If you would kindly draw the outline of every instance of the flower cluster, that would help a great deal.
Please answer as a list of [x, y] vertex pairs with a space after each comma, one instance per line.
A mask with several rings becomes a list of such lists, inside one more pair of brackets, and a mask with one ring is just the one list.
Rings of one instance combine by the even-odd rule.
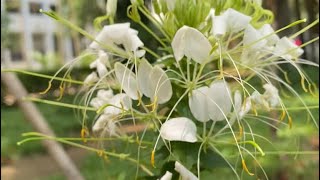
[[[272, 109], [282, 109], [281, 121], [287, 116], [289, 120], [289, 126], [292, 125], [291, 118], [281, 98], [277, 87], [285, 87], [296, 95], [293, 88], [276, 74], [272, 68], [277, 68], [282, 72], [286, 72], [278, 65], [284, 63], [293, 65], [301, 75], [302, 85], [304, 89], [306, 80], [311, 93], [311, 82], [296, 64], [308, 64], [299, 58], [303, 53], [301, 46], [296, 45], [293, 40], [294, 36], [280, 38], [277, 34], [281, 30], [274, 31], [269, 22], [270, 13], [262, 9], [258, 2], [252, 1], [248, 7], [260, 8], [262, 13], [258, 16], [249, 9], [244, 10], [238, 7], [228, 7], [233, 3], [219, 4], [209, 1], [178, 0], [174, 1], [162, 0], [152, 1], [152, 7], [150, 12], [142, 1], [136, 0], [128, 9], [128, 16], [148, 31], [162, 47], [154, 51], [146, 47], [139, 37], [138, 31], [130, 27], [130, 23], [117, 23], [104, 26], [89, 45], [88, 52], [93, 53], [96, 58], [90, 65], [91, 72], [84, 81], [86, 93], [86, 103], [98, 112], [91, 130], [103, 136], [110, 136], [121, 137], [127, 135], [120, 130], [122, 122], [132, 119], [134, 126], [137, 122], [147, 124], [146, 130], [154, 129], [157, 133], [151, 157], [151, 164], [155, 166], [155, 154], [158, 145], [164, 147], [171, 153], [171, 143], [179, 142], [194, 143], [200, 143], [199, 154], [209, 148], [214, 151], [219, 152], [214, 145], [221, 136], [230, 135], [232, 143], [238, 150], [243, 170], [252, 175], [246, 165], [244, 156], [245, 144], [250, 143], [263, 154], [262, 150], [254, 140], [247, 141], [244, 123], [249, 124], [244, 120], [248, 117], [258, 116], [258, 111], [268, 111]], [[187, 169], [179, 159], [174, 159], [176, 171], [181, 175], [182, 179], [200, 179], [200, 154], [197, 163], [198, 175]], [[159, 34], [155, 33], [141, 21], [140, 13], [146, 16], [159, 30]], [[108, 16], [114, 16], [116, 1], [108, 1]], [[172, 172], [167, 171], [161, 179], [166, 180], [172, 178]], [[251, 80], [257, 76], [261, 81], [260, 85], [252, 85]], [[137, 131], [137, 141], [143, 141], [143, 134], [140, 138]], [[292, 27], [295, 23], [282, 29]], [[249, 125], [250, 134], [254, 136]]]

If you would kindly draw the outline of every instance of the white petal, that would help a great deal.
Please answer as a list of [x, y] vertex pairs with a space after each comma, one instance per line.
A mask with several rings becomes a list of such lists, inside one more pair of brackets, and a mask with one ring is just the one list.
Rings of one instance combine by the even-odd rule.
[[117, 115], [121, 113], [123, 109], [124, 110], [127, 110], [131, 108], [132, 104], [131, 100], [126, 94], [122, 93], [114, 96], [108, 103], [114, 106], [108, 106], [104, 109], [104, 113], [108, 114]]
[[242, 106], [240, 111], [239, 114], [239, 118], [242, 119], [251, 109], [251, 105], [252, 107], [251, 103], [251, 99], [250, 98], [246, 98], [244, 105]]
[[186, 26], [184, 26], [178, 30], [175, 35], [173, 39], [171, 44], [173, 49], [174, 56], [176, 60], [176, 61], [180, 61], [184, 56], [184, 49], [186, 41], [185, 36], [186, 32], [188, 29], [188, 27]]
[[178, 30], [175, 35], [172, 42], [172, 46], [174, 54], [175, 57], [177, 61], [180, 61], [184, 55], [192, 59], [196, 62], [200, 63], [200, 64], [207, 59], [212, 48], [211, 44], [208, 40], [201, 32], [194, 28], [186, 26], [184, 26]]
[[92, 129], [94, 132], [102, 130], [106, 125], [107, 121], [109, 121], [111, 118], [112, 117], [108, 114], [102, 114], [96, 121], [93, 127], [92, 128]]
[[264, 40], [256, 41], [263, 37], [260, 32], [250, 25], [248, 25], [245, 30], [244, 32], [243, 43], [244, 46], [248, 45], [254, 42], [256, 42], [250, 46], [251, 49], [256, 50], [263, 48], [267, 43], [267, 40], [263, 39]]
[[240, 111], [242, 102], [242, 97], [240, 91], [236, 90], [238, 91], [235, 91], [234, 98], [234, 112], [238, 113]]
[[111, 68], [109, 60], [108, 54], [102, 50], [99, 50], [99, 56], [98, 54], [99, 58], [99, 61], [108, 67]]
[[165, 103], [171, 99], [172, 95], [172, 88], [171, 83], [167, 75], [166, 74], [160, 67], [157, 66], [152, 69], [152, 70], [150, 78], [151, 80], [151, 91], [154, 95], [154, 98], [156, 95], [157, 99], [157, 101], [160, 105], [161, 104]]
[[171, 180], [172, 178], [172, 173], [168, 171], [166, 171], [165, 175], [164, 175], [159, 179], [162, 180]]
[[196, 134], [196, 126], [193, 121], [189, 119], [184, 117], [179, 117], [181, 118], [174, 118], [170, 119], [163, 124], [162, 125], [160, 129], [160, 134], [162, 137], [163, 138], [170, 141], [180, 141], [191, 142], [195, 142], [197, 141]]
[[105, 101], [109, 101], [113, 96], [113, 92], [110, 88], [109, 90], [98, 90], [97, 94], [97, 98], [99, 98]]
[[293, 59], [291, 58], [296, 58], [302, 55], [304, 51], [295, 44], [288, 38], [286, 37], [282, 37], [277, 43], [275, 49], [275, 54], [280, 56], [284, 58]]
[[138, 89], [136, 80], [135, 75], [132, 71], [127, 68], [122, 64], [118, 62], [116, 63], [115, 64], [115, 71], [117, 79], [120, 84], [122, 88], [127, 94], [128, 96], [134, 100], [137, 100], [138, 98]]
[[192, 91], [191, 95], [189, 98], [189, 107], [193, 115], [197, 120], [202, 122], [206, 122], [210, 120], [209, 116], [207, 100], [207, 95], [209, 88], [205, 86], [203, 87], [201, 87]]
[[95, 108], [98, 109], [102, 106], [108, 103], [104, 100], [100, 98], [95, 97], [97, 98], [92, 98], [90, 102], [90, 105]]
[[208, 95], [208, 106], [209, 116], [211, 120], [215, 121], [219, 121], [224, 120], [226, 115], [227, 117], [228, 113], [230, 113], [232, 107], [231, 96], [230, 90], [226, 82], [220, 80], [212, 83], [209, 88]]
[[169, 11], [173, 11], [175, 7], [176, 0], [165, 0], [167, 5], [167, 7]]
[[84, 81], [84, 84], [89, 84], [97, 82], [99, 79], [96, 73], [94, 72], [93, 72], [87, 76]]
[[280, 104], [279, 97], [278, 89], [271, 84], [269, 82], [268, 84], [264, 84], [263, 87], [266, 91], [265, 91], [264, 95], [267, 99], [270, 104], [271, 107], [275, 107], [279, 105]]
[[108, 72], [106, 66], [102, 63], [99, 61], [96, 62], [97, 70], [98, 74], [100, 78], [104, 77], [107, 73]]
[[140, 91], [146, 96], [152, 99], [154, 94], [153, 94], [151, 85], [152, 83], [150, 82], [155, 80], [150, 78], [151, 74], [153, 68], [149, 62], [145, 59], [142, 59], [138, 67], [138, 71], [137, 75], [138, 79], [137, 78], [138, 82]]
[[226, 18], [228, 26], [228, 31], [235, 33], [240, 31], [246, 28], [249, 24], [252, 18], [251, 17], [246, 15], [231, 8], [229, 8], [224, 12], [222, 16], [226, 16]]
[[175, 169], [180, 175], [182, 180], [198, 180], [198, 178], [191, 172], [187, 169], [181, 164], [177, 161], [175, 163]]
[[227, 21], [225, 16], [216, 16], [212, 19], [212, 23], [213, 25], [211, 31], [213, 35], [217, 38], [219, 38], [224, 35], [226, 34], [227, 30]]
[[[262, 26], [259, 30], [259, 32], [260, 32], [262, 36], [266, 36], [271, 34], [275, 32], [274, 31], [270, 24], [266, 24]], [[268, 44], [269, 45], [274, 45], [280, 40], [277, 34], [274, 34], [272, 35], [267, 38]]]

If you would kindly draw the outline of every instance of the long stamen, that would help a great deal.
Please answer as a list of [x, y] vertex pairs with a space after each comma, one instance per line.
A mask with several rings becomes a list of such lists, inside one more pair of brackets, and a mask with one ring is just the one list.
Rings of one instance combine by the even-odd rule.
[[242, 164], [244, 172], [245, 171], [251, 176], [255, 175], [249, 171], [247, 167], [244, 159], [242, 159]]

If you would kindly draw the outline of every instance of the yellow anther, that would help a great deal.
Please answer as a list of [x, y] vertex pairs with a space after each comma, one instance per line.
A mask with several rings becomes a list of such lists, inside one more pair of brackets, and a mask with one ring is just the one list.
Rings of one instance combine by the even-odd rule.
[[286, 115], [286, 112], [283, 108], [282, 113], [280, 120], [281, 121], [283, 121]]
[[244, 172], [245, 171], [251, 176], [255, 175], [249, 171], [247, 167], [244, 159], [242, 159], [242, 164]]
[[155, 165], [155, 150], [153, 150], [151, 156], [151, 165], [155, 168], [156, 168]]
[[290, 130], [292, 127], [292, 121], [293, 123], [291, 116], [288, 116], [288, 122]]
[[312, 86], [313, 86], [315, 90], [317, 89], [315, 84], [313, 83], [311, 84], [310, 82], [308, 88], [310, 92], [310, 94], [314, 97], [318, 97], [316, 93], [313, 91]]
[[65, 87], [65, 83], [61, 83], [63, 84], [60, 84], [59, 89], [60, 90], [59, 97], [58, 96], [57, 101], [61, 100], [62, 97], [64, 93]]
[[156, 96], [155, 95], [154, 100], [151, 104], [145, 106], [148, 107], [152, 107], [151, 113], [152, 112], [154, 112], [157, 106], [158, 97]]
[[50, 90], [51, 86], [52, 86], [51, 81], [49, 81], [48, 86], [45, 90], [39, 93], [40, 94], [45, 94]]
[[98, 156], [103, 157], [104, 153], [104, 150], [101, 150], [97, 151]]
[[80, 135], [84, 143], [88, 142], [87, 141], [87, 139], [85, 138], [88, 134], [89, 135], [88, 129], [85, 127], [84, 126], [81, 130]]
[[303, 77], [301, 77], [301, 83], [302, 87], [305, 92], [308, 92], [307, 88], [305, 86], [305, 78]]
[[289, 79], [287, 72], [284, 72], [285, 79], [289, 84], [293, 84], [292, 83]]
[[243, 128], [239, 123], [239, 137], [236, 139], [241, 139], [243, 134]]

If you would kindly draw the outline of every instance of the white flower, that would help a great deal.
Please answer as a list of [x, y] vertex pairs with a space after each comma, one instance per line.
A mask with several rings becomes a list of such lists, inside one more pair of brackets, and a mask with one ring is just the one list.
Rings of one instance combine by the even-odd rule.
[[177, 161], [175, 163], [175, 170], [180, 174], [181, 178], [181, 180], [198, 180], [198, 178], [191, 172], [181, 164]]
[[116, 62], [114, 68], [115, 66], [115, 73], [118, 81], [121, 85], [122, 88], [131, 99], [136, 100], [139, 98], [138, 89], [136, 78], [134, 73], [129, 69], [119, 62]]
[[97, 132], [102, 130], [108, 132], [110, 136], [114, 136], [118, 135], [116, 131], [117, 131], [117, 127], [114, 121], [113, 122], [114, 115], [110, 114], [102, 114], [96, 121], [93, 127], [92, 128], [93, 132]]
[[166, 74], [160, 67], [157, 66], [152, 69], [152, 71], [150, 77], [151, 88], [151, 92], [153, 92], [154, 96], [151, 98], [156, 97], [157, 99], [157, 103], [161, 104], [165, 103], [171, 99], [172, 95], [172, 88], [171, 83], [167, 75]]
[[165, 175], [164, 175], [159, 179], [162, 180], [171, 180], [172, 178], [172, 173], [168, 171], [166, 171]]
[[189, 98], [189, 107], [193, 115], [197, 120], [202, 122], [206, 122], [210, 119], [214, 121], [219, 121], [224, 120], [226, 116], [230, 113], [232, 106], [231, 96], [231, 92], [226, 81], [219, 80], [212, 83], [209, 88], [205, 86], [199, 88], [191, 92], [191, 96]]
[[224, 35], [229, 32], [230, 33], [236, 33], [246, 28], [249, 24], [252, 18], [231, 8], [229, 8], [219, 16], [214, 16], [216, 17], [212, 18], [212, 22], [213, 26], [211, 31], [214, 36], [218, 38]]
[[142, 59], [139, 65], [137, 74], [139, 87], [140, 91], [146, 96], [154, 100], [155, 96], [157, 99], [157, 103], [162, 104], [170, 100], [172, 96], [172, 88], [171, 83], [168, 77], [164, 71], [159, 67], [152, 67], [152, 66], [146, 59]]
[[84, 84], [89, 84], [97, 82], [99, 79], [96, 73], [97, 72], [93, 72], [87, 76], [84, 81]]
[[151, 76], [153, 68], [152, 66], [146, 59], [142, 59], [138, 67], [138, 72], [137, 74], [139, 87], [140, 91], [146, 96], [150, 98], [153, 98], [151, 97], [155, 94], [152, 91], [151, 85], [150, 80], [151, 82], [150, 74]]
[[199, 121], [204, 122], [206, 122], [210, 120], [209, 114], [208, 110], [209, 112], [207, 101], [207, 96], [209, 89], [208, 87], [204, 86], [194, 90], [191, 92], [191, 96], [189, 98], [189, 105], [191, 112], [195, 118]]
[[[261, 49], [266, 46], [267, 42], [267, 40], [266, 39], [260, 40], [263, 36], [260, 32], [250, 25], [248, 25], [245, 30], [244, 32], [243, 43], [244, 46], [248, 45], [254, 42], [256, 42], [250, 46], [250, 50], [252, 50], [256, 51]], [[257, 41], [258, 40], [260, 41]]]
[[279, 101], [280, 97], [279, 99], [279, 94], [277, 88], [272, 85], [273, 84], [267, 83], [269, 84], [264, 84], [263, 87], [265, 89], [264, 96], [269, 103], [271, 107], [275, 107], [279, 105], [280, 103]]
[[127, 94], [121, 93], [119, 94], [117, 94], [110, 99], [108, 103], [111, 106], [108, 106], [104, 109], [104, 113], [107, 114], [111, 114], [116, 115], [120, 114], [123, 110], [127, 110], [131, 108], [132, 104], [131, 100]]
[[196, 62], [201, 64], [202, 63], [208, 58], [212, 47], [209, 41], [208, 40], [201, 32], [194, 28], [186, 26], [181, 27], [176, 33], [174, 37], [171, 46], [172, 44], [173, 51], [176, 61], [179, 61], [185, 56], [192, 59]]
[[161, 125], [160, 132], [161, 137], [167, 140], [172, 141], [180, 141], [191, 142], [195, 142], [197, 141], [196, 134], [196, 126], [193, 121], [187, 118], [183, 117], [178, 117], [180, 118], [174, 118], [170, 119]]
[[246, 98], [246, 99], [243, 105], [242, 106], [240, 111], [239, 112], [239, 118], [242, 119], [251, 109], [251, 100], [250, 98]]
[[110, 90], [99, 90], [97, 93], [97, 97], [93, 98], [90, 102], [90, 105], [93, 107], [97, 108], [97, 109], [104, 105], [109, 103], [110, 100], [113, 96], [113, 92], [110, 88]]
[[[268, 45], [271, 46], [275, 45], [280, 39], [277, 34], [274, 34], [271, 33], [274, 33], [274, 31], [270, 24], [266, 24], [262, 26], [258, 31], [260, 32], [262, 36], [265, 36], [269, 35], [270, 36], [266, 38], [267, 42]], [[272, 34], [271, 36], [270, 34]]]
[[286, 37], [282, 37], [277, 43], [275, 47], [274, 52], [276, 55], [280, 56], [285, 59], [290, 59], [297, 58], [302, 55], [304, 51], [298, 46], [288, 38]]
[[214, 121], [219, 121], [224, 120], [228, 113], [230, 113], [232, 106], [231, 96], [231, 92], [229, 88], [227, 83], [225, 81], [219, 80], [220, 81], [215, 81], [210, 85], [209, 90], [207, 95], [208, 101], [208, 110], [210, 119]]
[[110, 68], [108, 56], [104, 51], [100, 50], [99, 49], [99, 54], [97, 59], [90, 64], [90, 68], [93, 69], [93, 68], [97, 68], [97, 71], [100, 78], [101, 78], [108, 72], [106, 67], [107, 63]]
[[[130, 51], [136, 53], [136, 56], [139, 57], [143, 56], [145, 52], [144, 50], [137, 50], [144, 45], [137, 35], [138, 31], [135, 30], [130, 28], [130, 23], [118, 23], [120, 24], [116, 24], [108, 25], [104, 26], [100, 33], [96, 36], [96, 41], [100, 42], [100, 43], [112, 46], [121, 45], [123, 45], [126, 51]], [[100, 45], [96, 42], [95, 41], [91, 43], [89, 47], [93, 49], [100, 49]]]
[[241, 119], [250, 111], [251, 107], [251, 100], [250, 98], [246, 98], [245, 102], [244, 102], [242, 106], [242, 98], [241, 93], [237, 90], [234, 95], [234, 112], [237, 113], [239, 119]]

